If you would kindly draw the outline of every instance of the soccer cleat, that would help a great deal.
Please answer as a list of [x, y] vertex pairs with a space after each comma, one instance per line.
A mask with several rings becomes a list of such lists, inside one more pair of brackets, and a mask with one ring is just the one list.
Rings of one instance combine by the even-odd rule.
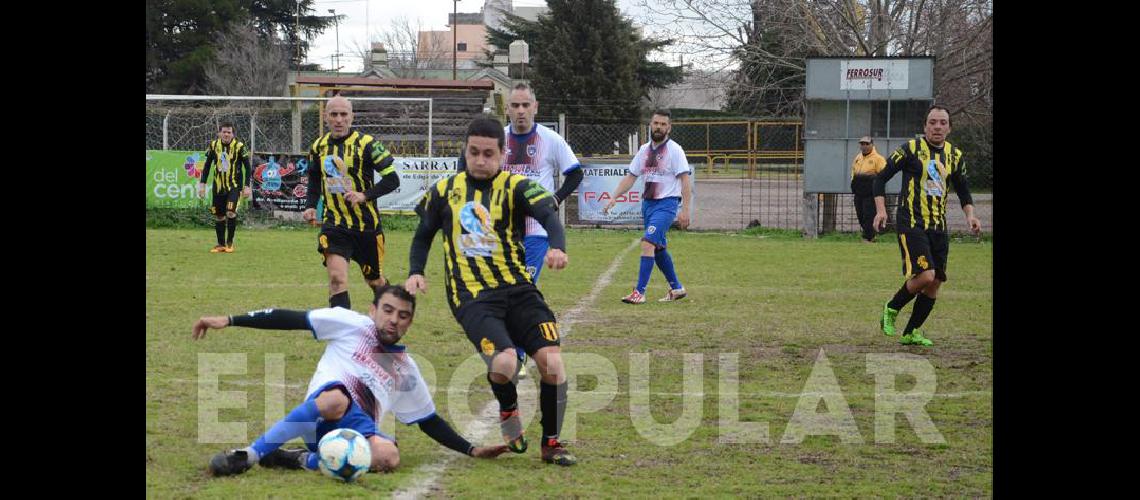
[[226, 247], [222, 245], [217, 245], [211, 249], [209, 253], [224, 253], [226, 248]]
[[909, 345], [932, 346], [933, 342], [923, 336], [920, 330], [915, 329], [908, 335], [903, 334], [900, 338], [900, 344]]
[[508, 447], [514, 453], [523, 453], [527, 450], [528, 444], [525, 438], [518, 409], [508, 411], [500, 411], [500, 422], [501, 432]]
[[643, 304], [646, 300], [644, 295], [636, 290], [633, 290], [630, 294], [622, 298], [622, 302], [630, 304]]
[[880, 323], [881, 331], [888, 336], [894, 336], [896, 332], [895, 322], [899, 311], [890, 308], [889, 303], [884, 304], [884, 308]]
[[523, 379], [527, 377], [526, 360], [525, 353], [517, 364], [519, 364], [518, 377], [519, 379]]
[[576, 465], [577, 461], [576, 457], [565, 449], [561, 443], [556, 438], [549, 438], [543, 443], [541, 451], [542, 460], [547, 463], [552, 463], [557, 465], [566, 466]]
[[281, 448], [271, 452], [265, 456], [260, 458], [259, 465], [266, 468], [301, 469], [303, 468], [301, 460], [303, 456], [308, 450], [302, 448], [288, 449]]
[[224, 247], [224, 252], [227, 253], [232, 253], [234, 252], [234, 248], [232, 244], [230, 244]]
[[687, 297], [687, 292], [683, 287], [678, 289], [672, 289], [668, 292], [666, 296], [660, 299], [659, 298], [659, 302], [668, 302], [680, 300]]
[[215, 455], [211, 460], [209, 464], [209, 470], [210, 474], [217, 477], [241, 474], [251, 468], [253, 464], [249, 461], [248, 452], [244, 450], [239, 450], [235, 449]]

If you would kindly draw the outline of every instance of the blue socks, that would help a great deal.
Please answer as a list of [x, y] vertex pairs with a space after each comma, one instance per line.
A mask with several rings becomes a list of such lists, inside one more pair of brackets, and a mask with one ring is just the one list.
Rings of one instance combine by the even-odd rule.
[[655, 260], [657, 265], [661, 270], [670, 286], [670, 288], [675, 290], [678, 289], [683, 288], [676, 275], [672, 258], [668, 251], [665, 249], [658, 249], [655, 253]]
[[652, 272], [655, 261], [653, 257], [642, 256], [640, 260], [640, 269], [636, 289], [639, 293], [644, 294]]

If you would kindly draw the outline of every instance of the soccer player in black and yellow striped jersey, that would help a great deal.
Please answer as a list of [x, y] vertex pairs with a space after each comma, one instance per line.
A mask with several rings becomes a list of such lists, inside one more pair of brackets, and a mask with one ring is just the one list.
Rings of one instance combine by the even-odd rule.
[[[351, 309], [347, 281], [348, 259], [358, 263], [366, 283], [376, 291], [387, 282], [383, 276], [385, 243], [379, 211], [373, 201], [399, 187], [399, 179], [391, 153], [377, 140], [352, 128], [353, 116], [351, 103], [343, 96], [335, 96], [326, 103], [326, 118], [330, 131], [313, 142], [308, 155], [308, 191], [306, 209], [302, 214], [305, 221], [314, 221], [318, 215], [315, 208], [319, 200], [323, 199], [322, 225], [317, 250], [322, 256], [329, 276], [329, 306]], [[382, 176], [379, 182], [374, 181], [374, 171]]]
[[249, 197], [251, 193], [250, 184], [251, 178], [250, 153], [243, 143], [235, 138], [233, 122], [222, 122], [219, 127], [217, 138], [209, 143], [205, 163], [198, 188], [198, 196], [203, 197], [212, 166], [216, 166], [213, 182], [211, 212], [215, 219], [217, 245], [209, 251], [212, 253], [232, 253], [234, 236], [236, 229], [236, 213], [239, 197]]
[[531, 216], [547, 231], [549, 244], [544, 263], [555, 270], [566, 267], [565, 234], [558, 219], [553, 194], [524, 175], [502, 171], [505, 129], [497, 119], [485, 116], [476, 119], [468, 126], [465, 151], [467, 169], [438, 182], [425, 193], [416, 210], [421, 219], [410, 249], [410, 273], [404, 288], [415, 294], [426, 290], [424, 270], [434, 235], [443, 229], [445, 292], [454, 316], [488, 365], [488, 380], [500, 407], [501, 433], [511, 451], [524, 454], [527, 447], [520, 418], [514, 376], [518, 371], [516, 350], [521, 348], [534, 359], [541, 375], [540, 403], [543, 432], [541, 455], [544, 462], [567, 466], [577, 462], [558, 440], [566, 403], [566, 381], [556, 320], [526, 269], [526, 219]]
[[903, 262], [903, 272], [907, 280], [893, 298], [884, 306], [881, 327], [884, 334], [892, 337], [895, 333], [895, 321], [898, 311], [918, 295], [911, 316], [900, 338], [901, 344], [928, 346], [933, 344], [919, 329], [931, 312], [941, 284], [947, 280], [946, 270], [949, 246], [946, 217], [949, 189], [953, 188], [957, 194], [971, 230], [976, 234], [980, 232], [980, 221], [975, 217], [962, 152], [945, 140], [952, 128], [948, 108], [936, 105], [928, 110], [924, 125], [924, 138], [910, 140], [891, 154], [883, 171], [877, 176], [873, 186], [876, 214], [873, 223], [876, 229], [884, 229], [886, 220], [885, 185], [899, 171], [903, 172], [902, 187], [896, 221], [899, 244]]

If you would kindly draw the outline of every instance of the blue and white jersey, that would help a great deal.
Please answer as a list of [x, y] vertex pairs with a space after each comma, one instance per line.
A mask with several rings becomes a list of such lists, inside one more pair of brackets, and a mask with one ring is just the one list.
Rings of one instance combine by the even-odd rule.
[[644, 188], [641, 198], [645, 200], [653, 200], [681, 196], [682, 183], [678, 176], [692, 172], [686, 158], [685, 153], [681, 146], [669, 138], [664, 144], [654, 148], [652, 142], [644, 144], [633, 158], [627, 172], [637, 177], [644, 177]]
[[378, 341], [375, 323], [370, 317], [341, 307], [311, 310], [308, 314], [309, 324], [315, 338], [328, 343], [311, 380], [306, 394], [310, 395], [327, 383], [337, 381], [345, 384], [355, 402], [378, 423], [391, 411], [401, 423], [411, 424], [436, 412], [427, 384], [414, 361], [400, 345], [385, 346]]
[[[567, 142], [552, 129], [536, 123], [530, 132], [521, 135], [513, 133], [511, 125], [504, 127], [507, 139], [502, 168], [510, 173], [521, 174], [536, 182], [551, 193], [555, 193], [554, 178], [557, 171], [564, 175], [581, 166]], [[526, 217], [526, 236], [546, 236], [547, 232], [534, 218]]]

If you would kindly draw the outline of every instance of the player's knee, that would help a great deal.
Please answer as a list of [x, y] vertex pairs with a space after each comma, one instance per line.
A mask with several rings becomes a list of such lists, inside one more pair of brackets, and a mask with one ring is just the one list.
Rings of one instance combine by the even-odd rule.
[[508, 382], [517, 371], [517, 354], [514, 348], [508, 348], [497, 353], [492, 359], [489, 376], [494, 383], [500, 384]]
[[231, 211], [227, 211], [226, 213], [226, 217], [232, 219], [236, 218], [236, 212]]
[[225, 217], [223, 216], [215, 216], [215, 220], [220, 223], [223, 222], [225, 222]]
[[344, 416], [348, 409], [349, 401], [347, 397], [341, 390], [336, 388], [327, 390], [319, 395], [316, 399], [317, 406], [322, 418], [326, 420], [338, 420]]
[[918, 274], [913, 278], [915, 283], [919, 288], [920, 291], [927, 286], [935, 280], [935, 270], [929, 270]]
[[656, 250], [656, 246], [652, 243], [643, 239], [641, 242], [642, 256], [651, 256], [655, 255]]
[[384, 473], [393, 471], [398, 467], [400, 460], [398, 452], [385, 450], [386, 447], [377, 447], [373, 446], [373, 452], [371, 470], [374, 472]]
[[564, 366], [559, 346], [548, 346], [539, 349], [535, 354], [534, 358], [541, 374], [542, 382], [550, 384], [560, 384], [566, 380]]
[[381, 276], [376, 279], [366, 279], [367, 284], [374, 289], [383, 286], [388, 282]]
[[935, 278], [923, 289], [922, 293], [927, 296], [931, 298], [937, 298], [937, 294], [940, 288], [942, 281]]
[[346, 276], [340, 273], [332, 273], [329, 275], [330, 287], [335, 291], [339, 291], [343, 290], [347, 288], [347, 281]]

